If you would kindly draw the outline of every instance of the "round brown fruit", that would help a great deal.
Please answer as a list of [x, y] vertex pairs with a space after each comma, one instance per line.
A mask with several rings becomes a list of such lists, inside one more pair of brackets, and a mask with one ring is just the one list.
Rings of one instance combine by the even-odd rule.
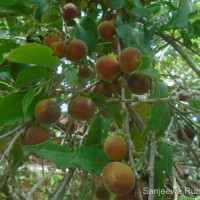
[[95, 193], [95, 197], [98, 199], [96, 200], [109, 200], [111, 196], [111, 194], [103, 184], [99, 185], [96, 187]]
[[141, 63], [141, 51], [138, 49], [133, 47], [129, 47], [124, 49], [119, 53], [118, 59], [119, 65], [123, 71], [129, 73], [134, 71], [138, 69], [138, 68]]
[[67, 49], [66, 56], [69, 60], [74, 62], [77, 61], [81, 60], [82, 59], [86, 56], [87, 52], [87, 47], [85, 43], [82, 40], [76, 39], [72, 40], [71, 40], [67, 46]]
[[71, 21], [78, 16], [78, 10], [76, 6], [77, 5], [75, 5], [72, 3], [69, 3], [65, 4], [62, 8], [63, 13], [63, 17], [66, 22], [70, 22]]
[[120, 196], [128, 194], [134, 188], [135, 184], [135, 176], [132, 170], [126, 165], [120, 162], [115, 161], [107, 164], [104, 168], [102, 174], [103, 181], [107, 189], [111, 192], [112, 192], [118, 196]]
[[[134, 188], [131, 192], [126, 195], [117, 197], [117, 200], [139, 200], [138, 193], [136, 188]], [[139, 179], [139, 184], [140, 190], [142, 197], [143, 200], [147, 200], [148, 199], [148, 195], [146, 190], [148, 189], [148, 184], [146, 183], [147, 182], [141, 179], [140, 181]]]
[[135, 94], [141, 95], [144, 94], [149, 91], [150, 87], [150, 79], [144, 75], [139, 73], [132, 73], [128, 78], [128, 85], [130, 90]]
[[47, 46], [50, 46], [52, 43], [62, 41], [62, 38], [58, 35], [54, 33], [55, 34], [52, 33], [50, 34], [48, 34], [44, 39], [43, 44]]
[[105, 56], [100, 57], [97, 61], [96, 64], [96, 68], [95, 68], [97, 76], [102, 80], [107, 82], [112, 81], [118, 77], [119, 75], [119, 66], [117, 62], [113, 57], [105, 55]]
[[115, 25], [111, 22], [113, 21], [105, 21], [101, 22], [98, 26], [97, 31], [98, 29], [98, 33], [101, 39], [108, 41], [112, 41], [113, 38], [115, 34]]
[[[193, 140], [195, 136], [196, 135], [194, 130], [192, 128], [188, 127], [184, 128], [184, 131], [189, 140]], [[182, 134], [181, 129], [179, 129], [176, 133], [178, 139], [182, 141], [186, 141], [185, 140]]]
[[78, 74], [80, 78], [81, 78], [87, 81], [88, 80], [90, 79], [92, 75], [92, 71], [87, 67], [82, 67], [80, 68], [79, 69]]
[[114, 85], [114, 84], [108, 82], [100, 81], [99, 81], [94, 88], [93, 91], [101, 94], [107, 97], [111, 97], [112, 95], [116, 94], [116, 89]]
[[49, 132], [46, 128], [39, 126], [34, 125], [36, 126], [31, 126], [26, 129], [24, 134], [21, 137], [21, 142], [22, 146], [35, 145], [36, 145], [50, 139], [50, 134]]
[[61, 116], [61, 109], [57, 102], [54, 101], [50, 99], [45, 99], [40, 101], [36, 104], [34, 112], [35, 114], [35, 116], [39, 121], [44, 123], [51, 124], [55, 123]]
[[67, 46], [66, 45], [64, 42], [54, 42], [52, 43], [51, 43], [49, 47], [53, 50], [53, 55], [56, 56], [61, 59], [62, 57], [63, 59], [66, 55]]
[[128, 147], [126, 142], [123, 137], [116, 135], [112, 135], [114, 136], [108, 136], [105, 141], [104, 144], [104, 151], [107, 156], [110, 160], [117, 161], [121, 161], [127, 157], [128, 153]]
[[93, 101], [86, 97], [82, 96], [77, 96], [71, 100], [68, 105], [68, 112], [71, 117], [76, 120], [81, 121], [85, 121], [91, 119], [95, 112], [95, 106], [93, 102]]

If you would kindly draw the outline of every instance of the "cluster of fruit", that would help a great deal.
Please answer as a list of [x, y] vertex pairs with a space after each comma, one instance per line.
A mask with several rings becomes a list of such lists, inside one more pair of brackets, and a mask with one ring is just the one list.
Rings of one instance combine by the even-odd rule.
[[[98, 200], [109, 200], [111, 195], [111, 193], [115, 194], [118, 200], [129, 200], [138, 199], [137, 196], [137, 191], [135, 188], [135, 176], [133, 170], [127, 165], [122, 161], [128, 158], [128, 147], [127, 143], [123, 137], [118, 135], [113, 135], [107, 137], [104, 143], [104, 151], [107, 156], [111, 162], [106, 165], [103, 170], [102, 175], [102, 181], [101, 181], [97, 184], [95, 194], [95, 198]], [[147, 199], [147, 195], [145, 195], [143, 191], [145, 187], [148, 188], [148, 184], [143, 180], [139, 180], [139, 185], [143, 199]]]

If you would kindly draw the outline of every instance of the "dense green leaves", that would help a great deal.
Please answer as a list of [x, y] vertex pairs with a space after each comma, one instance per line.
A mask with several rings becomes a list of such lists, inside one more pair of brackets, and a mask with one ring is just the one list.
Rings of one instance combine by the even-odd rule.
[[[147, 125], [147, 127], [144, 133], [146, 134], [150, 131], [154, 131], [156, 134], [156, 136], [161, 136], [163, 135], [165, 130], [169, 124], [171, 119], [171, 115], [170, 113], [168, 104], [164, 102], [157, 102], [153, 104], [151, 110], [151, 118], [148, 122]], [[153, 98], [161, 98], [166, 97], [168, 96], [168, 92], [166, 87], [163, 83], [157, 82], [155, 84]]]
[[83, 17], [81, 20], [76, 22], [76, 25], [74, 31], [74, 36], [75, 38], [83, 40], [85, 42], [89, 52], [94, 51], [97, 46], [98, 43], [97, 42], [98, 38], [97, 27], [96, 23], [89, 17]]
[[63, 169], [70, 167], [74, 168], [79, 167], [90, 173], [95, 173], [100, 174], [102, 171], [104, 166], [109, 162], [107, 157], [105, 155], [103, 149], [99, 149], [98, 145], [92, 145], [88, 147], [84, 146], [79, 146], [81, 147], [76, 148], [75, 152], [70, 149], [65, 145], [63, 146], [56, 144], [51, 143], [48, 141], [37, 145], [24, 147], [24, 149], [36, 154], [37, 155], [50, 161], [54, 163], [58, 168]]
[[27, 45], [20, 46], [16, 48], [13, 52], [11, 52], [7, 58], [10, 61], [19, 63], [32, 64], [41, 65], [55, 68], [54, 67], [58, 66], [59, 62], [59, 60], [57, 57], [53, 56], [52, 55], [52, 50], [49, 48], [43, 45], [37, 44], [25, 44]]
[[[170, 150], [167, 144], [163, 142], [160, 142], [157, 147], [157, 151], [159, 152], [159, 157], [156, 157], [155, 161], [154, 176], [154, 184], [155, 188], [160, 190], [164, 188], [164, 180], [165, 174], [169, 173], [170, 174], [172, 170], [173, 161], [172, 159], [172, 155]], [[161, 200], [163, 195], [162, 193], [161, 196], [158, 194], [156, 194], [154, 199], [159, 200]]]
[[144, 25], [140, 23], [136, 22], [135, 22], [128, 24], [124, 24], [121, 20], [117, 21], [117, 26], [116, 30], [118, 35], [122, 41], [123, 45], [126, 47], [131, 46], [139, 48], [143, 53], [144, 54], [148, 54], [151, 48], [151, 43], [148, 34], [148, 32]]
[[69, 68], [65, 70], [65, 74], [66, 82], [69, 86], [73, 86], [77, 85], [78, 81], [79, 83], [79, 78], [77, 69], [73, 68]]
[[1, 114], [0, 121], [0, 125], [7, 125], [12, 124], [20, 120], [23, 120], [24, 117], [22, 109], [22, 100], [24, 96], [24, 93], [12, 93], [8, 95], [1, 99], [0, 100], [0, 110]]
[[16, 80], [16, 87], [20, 88], [20, 87], [24, 86], [29, 83], [33, 81], [42, 79], [43, 78], [49, 78], [51, 75], [51, 73], [46, 69], [43, 67], [35, 66], [33, 67], [29, 67], [25, 68], [19, 72], [19, 73]]

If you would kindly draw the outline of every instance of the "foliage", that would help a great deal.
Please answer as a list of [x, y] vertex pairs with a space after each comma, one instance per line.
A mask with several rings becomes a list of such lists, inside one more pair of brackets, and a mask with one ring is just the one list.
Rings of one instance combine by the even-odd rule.
[[[121, 135], [126, 139], [129, 146], [134, 147], [129, 152], [128, 159], [121, 161], [129, 165], [143, 179], [149, 181], [149, 189], [182, 189], [182, 195], [178, 194], [180, 199], [197, 199], [197, 192], [189, 194], [184, 192], [183, 185], [187, 185], [193, 191], [199, 191], [200, 176], [198, 170], [200, 166], [199, 140], [200, 134], [200, 89], [199, 85], [200, 75], [200, 44], [199, 40], [200, 26], [200, 19], [199, 15], [200, 3], [196, 0], [176, 0], [172, 1], [152, 0], [149, 4], [139, 0], [87, 0], [72, 0], [79, 10], [78, 15], [75, 19], [69, 22], [64, 20], [62, 6], [67, 3], [63, 0], [0, 0], [0, 149], [0, 199], [7, 199], [10, 195], [14, 199], [25, 199], [38, 198], [45, 191], [44, 199], [55, 198], [59, 192], [63, 199], [94, 199], [95, 177], [100, 175], [104, 167], [109, 161], [103, 150], [103, 142], [108, 135], [117, 134]], [[110, 55], [117, 60], [119, 52], [126, 47], [135, 47], [141, 51], [141, 63], [137, 71], [151, 80], [151, 87], [148, 93], [141, 95], [134, 95], [127, 86], [127, 78], [129, 74], [121, 70], [117, 79], [112, 82], [114, 88], [114, 94], [108, 96], [92, 91], [99, 79], [95, 71], [96, 60], [104, 55]], [[43, 44], [44, 38], [49, 34], [57, 34], [66, 45], [73, 39], [80, 39], [87, 45], [87, 56], [73, 63], [66, 57], [59, 59], [52, 48]], [[62, 111], [62, 118], [54, 124], [47, 124], [37, 121], [34, 114], [35, 105], [41, 100], [51, 98], [59, 103]], [[77, 95], [85, 96], [93, 101], [95, 105], [95, 113], [89, 121], [75, 121], [68, 113], [68, 102]], [[35, 124], [40, 125], [50, 130], [51, 134], [51, 140], [37, 145], [23, 147], [19, 139], [28, 126]], [[38, 181], [34, 180], [33, 172], [28, 170], [23, 174], [24, 165], [28, 168], [33, 165], [32, 159], [33, 155], [49, 163], [49, 168], [56, 168], [62, 176], [58, 178], [55, 171], [50, 184], [50, 189], [45, 190], [45, 180], [40, 183], [39, 178], [49, 174], [49, 169], [38, 176]], [[116, 28], [116, 32], [112, 41], [103, 41], [98, 34], [98, 24], [106, 19], [113, 22]], [[188, 126], [194, 130], [196, 135], [194, 140], [179, 141], [176, 136], [176, 131]], [[92, 71], [92, 75], [86, 80], [79, 76], [79, 68], [86, 66]], [[70, 185], [67, 190], [62, 190], [62, 185], [58, 182], [69, 176], [66, 184]], [[153, 197], [149, 195], [149, 199], [167, 199], [166, 195], [156, 195]], [[33, 190], [35, 185], [37, 189], [31, 197], [29, 192]], [[117, 49], [113, 44], [117, 38]], [[151, 144], [155, 144], [155, 149], [151, 148]], [[37, 188], [43, 185], [41, 191]], [[111, 199], [115, 199], [114, 193]]]

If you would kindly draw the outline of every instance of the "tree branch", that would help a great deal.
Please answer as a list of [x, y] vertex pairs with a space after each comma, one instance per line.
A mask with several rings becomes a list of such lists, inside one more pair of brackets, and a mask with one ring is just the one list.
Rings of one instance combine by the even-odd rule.
[[161, 33], [160, 36], [175, 49], [182, 57], [187, 63], [196, 74], [200, 77], [200, 68], [196, 65], [188, 54], [177, 44], [175, 40], [166, 34], [165, 33]]
[[59, 186], [56, 191], [50, 199], [51, 200], [62, 200], [64, 197], [66, 189], [68, 186], [70, 182], [74, 172], [75, 172], [75, 169], [70, 168], [68, 172], [67, 173]]

